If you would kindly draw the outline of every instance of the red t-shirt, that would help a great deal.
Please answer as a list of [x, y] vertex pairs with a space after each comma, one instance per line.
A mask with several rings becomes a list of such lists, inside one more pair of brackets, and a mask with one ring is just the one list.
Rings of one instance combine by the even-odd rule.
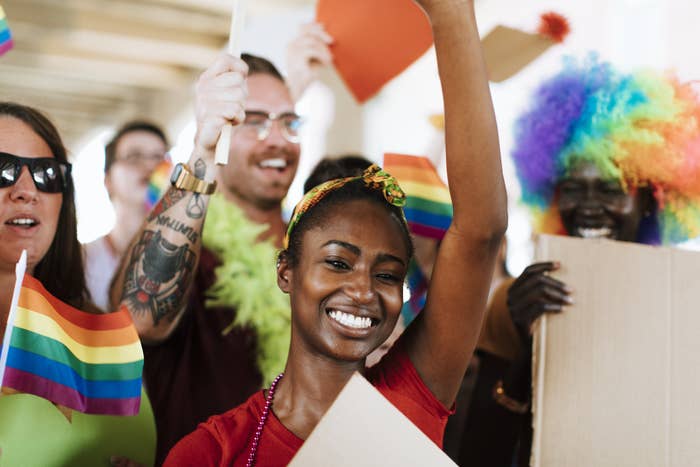
[[[264, 391], [259, 391], [238, 407], [222, 415], [214, 416], [176, 444], [166, 459], [165, 466], [245, 466], [249, 455], [253, 436], [265, 404]], [[441, 448], [444, 429], [448, 418], [452, 412], [443, 406], [425, 385], [400, 343], [394, 347], [381, 362], [367, 371], [366, 377], [387, 399], [405, 415], [436, 444]], [[256, 467], [287, 465], [305, 441], [290, 432], [271, 411], [262, 434], [256, 457]]]

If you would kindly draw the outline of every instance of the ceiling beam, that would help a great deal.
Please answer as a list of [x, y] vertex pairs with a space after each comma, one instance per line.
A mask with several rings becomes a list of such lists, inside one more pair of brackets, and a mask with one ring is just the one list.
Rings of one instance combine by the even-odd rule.
[[100, 82], [141, 88], [164, 89], [180, 89], [190, 86], [194, 81], [194, 73], [183, 71], [177, 68], [140, 63], [99, 59], [78, 58], [74, 56], [54, 54], [39, 54], [16, 47], [9, 53], [5, 55], [0, 63], [0, 74], [6, 65], [23, 68], [30, 70], [44, 69], [48, 74], [72, 78], [79, 81]]
[[77, 80], [70, 76], [60, 76], [53, 72], [35, 68], [30, 68], [8, 65], [4, 59], [0, 64], [0, 94], [11, 94], [13, 89], [29, 89], [38, 94], [49, 92], [61, 92], [67, 94], [80, 94], [84, 96], [97, 97], [107, 95], [124, 100], [136, 100], [140, 94], [137, 90], [130, 86], [110, 83], [102, 83], [98, 81], [87, 81], [83, 79]]
[[227, 20], [230, 20], [230, 15], [232, 10], [233, 0], [150, 0], [150, 3], [173, 6], [183, 8], [205, 10], [209, 12], [221, 15], [228, 15]]
[[[224, 21], [212, 19], [207, 30], [194, 33], [185, 26], [190, 19], [188, 14], [180, 14], [164, 9], [159, 12], [133, 14], [133, 10], [139, 11], [139, 3], [135, 2], [129, 6], [109, 12], [82, 2], [74, 7], [52, 0], [2, 0], [10, 30], [14, 21], [34, 24], [44, 29], [44, 33], [57, 29], [61, 30], [70, 29], [98, 31], [137, 38], [151, 39], [176, 43], [196, 45], [216, 49], [224, 46], [228, 35], [228, 19]], [[174, 17], [172, 21], [165, 24], [159, 24], [158, 19], [161, 15]], [[97, 2], [98, 6], [105, 2]], [[41, 10], [41, 14], [37, 14], [37, 10]], [[111, 8], [105, 3], [105, 8]]]
[[12, 21], [12, 32], [15, 42], [24, 48], [49, 54], [92, 55], [97, 57], [156, 64], [176, 65], [201, 70], [209, 66], [220, 53], [220, 48], [213, 48], [197, 45], [139, 37], [100, 31], [70, 28], [46, 30], [42, 26], [22, 21]]

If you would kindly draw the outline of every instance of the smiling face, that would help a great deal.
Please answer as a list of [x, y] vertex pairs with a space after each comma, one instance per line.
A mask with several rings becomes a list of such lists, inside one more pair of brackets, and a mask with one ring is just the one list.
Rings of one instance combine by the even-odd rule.
[[[27, 249], [28, 255], [27, 272], [32, 273], [35, 266], [44, 256], [50, 247], [56, 232], [63, 197], [62, 193], [45, 193], [37, 189], [26, 165], [22, 170], [20, 177], [14, 185], [0, 189], [0, 268], [14, 271], [14, 267], [23, 249]], [[32, 130], [27, 124], [16, 118], [4, 116], [0, 118], [0, 151], [27, 158], [39, 158], [54, 157], [47, 143]]]
[[151, 132], [143, 130], [134, 130], [126, 133], [119, 138], [115, 148], [114, 162], [110, 167], [105, 177], [105, 184], [112, 200], [124, 203], [133, 207], [136, 214], [143, 215], [146, 208], [146, 197], [150, 176], [158, 165], [164, 159], [167, 150], [166, 143], [157, 135]]
[[[280, 128], [281, 121], [274, 121], [269, 136], [261, 141], [253, 127], [244, 124], [237, 126], [231, 135], [229, 163], [221, 167], [219, 172], [220, 186], [226, 192], [245, 202], [264, 210], [277, 208], [286, 195], [296, 173], [300, 152], [299, 144], [290, 142], [285, 139]], [[287, 113], [294, 113], [294, 105], [286, 85], [278, 79], [268, 74], [259, 73], [248, 77], [248, 96], [245, 110], [280, 115]]]
[[586, 238], [607, 238], [625, 241], [635, 241], [643, 213], [651, 202], [645, 190], [624, 191], [617, 180], [604, 180], [598, 168], [593, 163], [581, 163], [572, 170], [567, 178], [561, 181], [558, 186], [558, 207], [563, 225], [569, 235]]
[[395, 220], [389, 216], [386, 208], [373, 201], [355, 200], [344, 203], [341, 210], [331, 208], [322, 223], [302, 233], [302, 249], [298, 263], [292, 268], [284, 258], [278, 268], [278, 281], [281, 289], [290, 294], [292, 310], [292, 353], [301, 347], [309, 352], [345, 362], [361, 361], [373, 350], [381, 345], [391, 333], [399, 316], [403, 300], [403, 283], [409, 258], [403, 238], [405, 234]]

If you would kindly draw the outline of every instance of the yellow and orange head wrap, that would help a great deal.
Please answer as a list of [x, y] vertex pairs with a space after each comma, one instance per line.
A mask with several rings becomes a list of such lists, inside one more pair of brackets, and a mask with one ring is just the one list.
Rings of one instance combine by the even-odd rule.
[[291, 217], [284, 240], [284, 247], [286, 250], [289, 246], [289, 240], [292, 232], [299, 222], [304, 214], [329, 194], [354, 181], [360, 180], [364, 181], [365, 185], [371, 189], [380, 191], [388, 203], [394, 206], [403, 207], [406, 202], [406, 195], [400, 187], [396, 179], [377, 165], [373, 164], [359, 176], [330, 180], [319, 185], [308, 191], [296, 206]]

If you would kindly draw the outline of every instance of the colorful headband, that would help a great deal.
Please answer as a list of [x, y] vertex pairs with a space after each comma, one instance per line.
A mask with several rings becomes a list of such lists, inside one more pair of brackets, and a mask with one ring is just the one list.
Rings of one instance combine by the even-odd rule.
[[296, 206], [291, 217], [284, 240], [284, 249], [288, 248], [291, 234], [303, 215], [310, 209], [330, 193], [339, 189], [349, 183], [358, 180], [363, 180], [366, 186], [373, 190], [380, 190], [388, 203], [394, 206], [403, 207], [406, 202], [406, 196], [395, 178], [374, 163], [359, 176], [330, 180], [319, 185], [308, 191]]

